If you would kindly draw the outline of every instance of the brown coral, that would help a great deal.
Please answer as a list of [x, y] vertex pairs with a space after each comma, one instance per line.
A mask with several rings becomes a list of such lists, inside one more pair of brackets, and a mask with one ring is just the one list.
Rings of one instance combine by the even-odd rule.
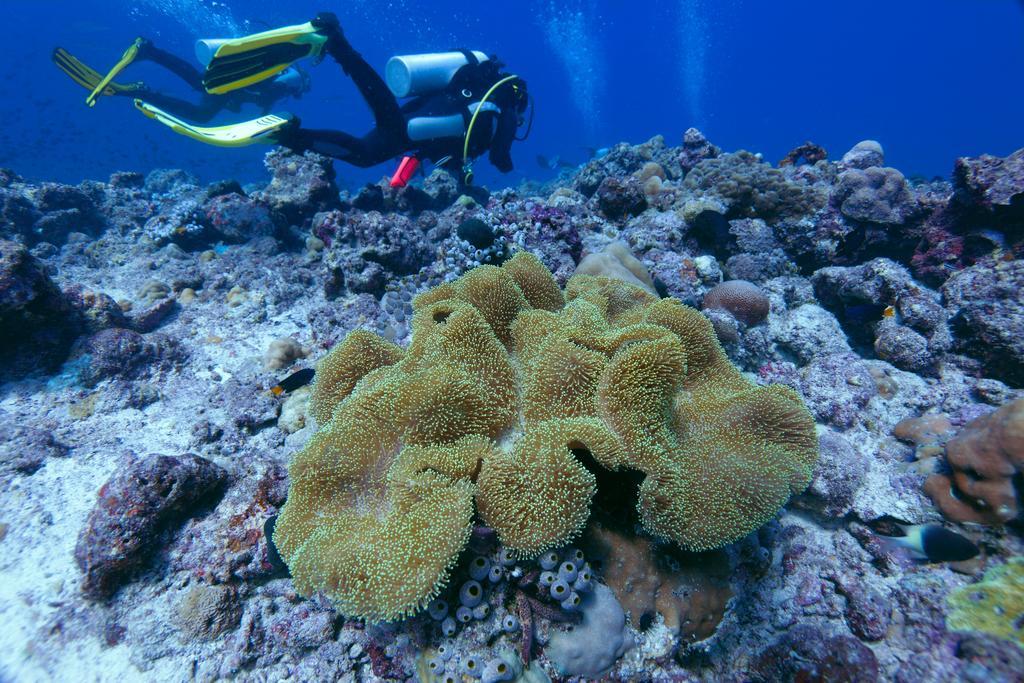
[[1021, 494], [1016, 483], [1024, 472], [1024, 398], [1005, 405], [995, 412], [977, 418], [966, 425], [959, 434], [947, 443], [946, 456], [953, 475], [935, 474], [926, 481], [925, 490], [947, 518], [956, 521], [996, 525], [1019, 520], [1021, 512]]
[[602, 562], [602, 579], [614, 592], [636, 628], [644, 631], [658, 613], [663, 617], [665, 627], [689, 644], [712, 636], [724, 616], [727, 603], [733, 595], [729, 582], [729, 564], [723, 551], [690, 555], [668, 546], [655, 544], [648, 538], [640, 537], [597, 524], [588, 527], [584, 547], [588, 557]]
[[414, 613], [439, 592], [471, 531], [474, 509], [512, 551], [529, 557], [578, 536], [587, 520], [596, 487], [595, 471], [634, 470], [644, 480], [633, 503], [646, 530], [693, 550], [720, 547], [756, 529], [808, 483], [817, 454], [813, 421], [795, 393], [785, 387], [754, 388], [728, 361], [704, 316], [672, 299], [660, 300], [637, 287], [605, 277], [573, 276], [563, 295], [537, 258], [522, 252], [501, 267], [483, 266], [415, 298], [412, 343], [405, 351], [364, 332], [353, 333], [321, 362], [311, 404], [321, 428], [290, 465], [291, 489], [273, 538], [302, 592], [324, 591], [349, 615], [380, 621]]
[[792, 166], [798, 165], [801, 160], [810, 165], [812, 165], [827, 158], [827, 153], [824, 148], [809, 141], [807, 141], [791, 150], [778, 164], [779, 167]]

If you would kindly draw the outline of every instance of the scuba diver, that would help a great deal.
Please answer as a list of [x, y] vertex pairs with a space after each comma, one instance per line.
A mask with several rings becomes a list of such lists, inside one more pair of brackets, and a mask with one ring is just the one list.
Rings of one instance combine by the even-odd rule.
[[[76, 82], [91, 92], [85, 103], [93, 106], [100, 95], [138, 98], [180, 117], [205, 124], [225, 109], [237, 113], [245, 103], [255, 105], [266, 115], [278, 101], [287, 97], [300, 98], [310, 87], [309, 76], [294, 66], [290, 66], [273, 78], [221, 95], [210, 94], [204, 87], [202, 73], [185, 59], [157, 47], [151, 41], [140, 37], [132, 43], [112, 71], [119, 72], [130, 64], [147, 61], [163, 67], [179, 78], [200, 95], [199, 103], [195, 103], [154, 91], [142, 82], [124, 84], [114, 81], [111, 75], [105, 78], [61, 47], [55, 48], [52, 54], [53, 63]], [[198, 42], [196, 49], [197, 56], [201, 62], [208, 62], [211, 55], [203, 40]]]
[[[126, 56], [103, 78], [90, 69], [85, 78], [72, 75], [72, 69], [61, 68], [83, 85], [94, 84], [87, 102], [91, 104], [101, 95], [132, 95], [136, 107], [147, 116], [190, 138], [212, 145], [238, 147], [256, 143], [279, 144], [298, 153], [311, 150], [360, 167], [373, 166], [394, 158], [403, 157], [390, 182], [393, 187], [404, 187], [415, 174], [424, 158], [456, 172], [460, 182], [468, 186], [473, 181], [472, 161], [486, 151], [492, 164], [504, 173], [512, 170], [511, 148], [517, 137], [530, 101], [525, 81], [505, 72], [497, 58], [478, 51], [460, 50], [432, 54], [397, 56], [388, 61], [383, 79], [348, 42], [334, 13], [321, 13], [312, 21], [234, 39], [197, 41], [197, 54], [208, 64], [198, 80], [204, 92], [217, 99], [283, 76], [297, 60], [308, 57], [319, 60], [328, 54], [350, 77], [371, 110], [375, 125], [366, 135], [356, 136], [342, 131], [305, 129], [298, 118], [288, 113], [268, 114], [256, 119], [223, 126], [205, 127], [193, 124], [177, 107], [166, 106], [167, 100], [154, 97], [154, 93], [113, 83], [113, 78], [138, 55]], [[143, 44], [138, 52], [153, 60], [152, 44]], [[411, 98], [402, 105], [398, 98]], [[85, 73], [80, 65], [74, 72]]]
[[[423, 159], [432, 160], [437, 166], [462, 169], [462, 181], [468, 185], [472, 180], [471, 160], [486, 151], [491, 162], [500, 172], [507, 173], [513, 168], [510, 150], [529, 100], [525, 81], [501, 71], [502, 65], [495, 57], [465, 50], [446, 53], [392, 58], [386, 67], [387, 83], [347, 41], [336, 17], [324, 12], [310, 23], [326, 38], [324, 49], [353, 81], [371, 110], [376, 125], [367, 134], [357, 137], [341, 131], [304, 129], [296, 122], [276, 136], [277, 143], [298, 152], [312, 150], [360, 167], [373, 166], [398, 156], [406, 155], [393, 180], [396, 187], [406, 183]], [[414, 98], [399, 106], [397, 96]]]

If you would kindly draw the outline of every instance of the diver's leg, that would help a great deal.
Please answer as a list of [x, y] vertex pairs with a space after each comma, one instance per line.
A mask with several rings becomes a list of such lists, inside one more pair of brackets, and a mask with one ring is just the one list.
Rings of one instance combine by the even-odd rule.
[[362, 163], [366, 156], [360, 139], [342, 131], [307, 129], [296, 126], [281, 131], [276, 137], [278, 143], [296, 153], [312, 151], [361, 167], [373, 165]]
[[388, 160], [397, 154], [393, 148], [393, 143], [389, 144], [388, 136], [382, 135], [376, 128], [361, 139], [341, 131], [327, 130], [305, 129], [296, 125], [280, 132], [276, 137], [277, 143], [299, 154], [308, 150], [329, 156], [361, 168], [373, 166]]
[[380, 76], [347, 41], [335, 16], [329, 13], [323, 13], [312, 21], [320, 32], [328, 37], [326, 50], [352, 80], [371, 109], [378, 130], [404, 140], [406, 135], [406, 123], [396, 99]]
[[151, 41], [147, 40], [140, 46], [138, 58], [154, 62], [170, 71], [184, 81], [193, 89], [200, 93], [205, 93], [200, 71], [189, 62], [171, 53], [156, 47]]
[[221, 109], [221, 104], [213, 98], [208, 96], [203, 98], [198, 105], [191, 102], [153, 91], [146, 91], [139, 93], [124, 93], [128, 96], [139, 98], [145, 102], [164, 110], [177, 117], [193, 123], [208, 123]]

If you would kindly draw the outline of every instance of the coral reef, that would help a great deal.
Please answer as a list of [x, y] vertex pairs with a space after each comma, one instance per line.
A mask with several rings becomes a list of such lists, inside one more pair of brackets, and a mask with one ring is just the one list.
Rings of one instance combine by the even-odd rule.
[[643, 264], [633, 256], [626, 244], [622, 242], [614, 242], [607, 245], [601, 252], [589, 254], [580, 261], [576, 269], [576, 274], [588, 275], [612, 278], [626, 282], [642, 288], [653, 295], [657, 295], [655, 285]]
[[903, 223], [917, 211], [916, 199], [902, 174], [895, 169], [873, 166], [864, 170], [851, 169], [842, 173], [833, 192], [832, 199], [844, 216], [853, 220], [874, 223], [898, 225]]
[[767, 220], [781, 217], [811, 213], [824, 206], [826, 198], [816, 187], [800, 182], [793, 182], [780, 171], [763, 162], [755, 155], [745, 151], [730, 153], [700, 162], [687, 175], [683, 185], [691, 191], [720, 198], [726, 208], [727, 215], [732, 218], [762, 218]]
[[667, 546], [659, 546], [647, 538], [599, 524], [590, 524], [583, 543], [589, 557], [601, 562], [601, 578], [612, 590], [635, 628], [646, 632], [660, 616], [663, 626], [684, 643], [700, 641], [710, 637], [724, 616], [727, 603], [733, 596], [727, 577], [729, 567], [723, 553], [686, 554]]
[[[950, 181], [899, 175], [876, 142], [861, 142], [836, 161], [806, 147], [792, 163], [775, 169], [755, 155], [722, 151], [694, 128], [675, 140], [615, 145], [551, 180], [464, 194], [451, 174], [439, 170], [399, 191], [382, 181], [348, 188], [323, 157], [273, 152], [264, 182], [203, 184], [191, 173], [165, 168], [65, 186], [0, 171], [0, 421], [8, 437], [0, 446], [0, 678], [7, 680], [145, 679], [248, 680], [532, 680], [602, 677], [607, 680], [770, 680], [1017, 681], [1024, 659], [1014, 627], [1022, 540], [1016, 419], [1021, 399], [1021, 152], [956, 160]], [[889, 533], [939, 523], [982, 551], [966, 563], [914, 560]], [[731, 280], [746, 280], [760, 290], [752, 311], [710, 306]], [[317, 364], [315, 385], [278, 387], [291, 373]]]
[[770, 308], [770, 301], [763, 291], [754, 284], [743, 280], [729, 280], [715, 286], [705, 294], [703, 302], [703, 309], [721, 309], [729, 312], [733, 317], [747, 325], [756, 325], [762, 323], [767, 318]]
[[841, 162], [843, 167], [863, 170], [873, 167], [882, 167], [884, 164], [884, 150], [880, 143], [874, 140], [865, 140], [859, 142], [842, 157]]

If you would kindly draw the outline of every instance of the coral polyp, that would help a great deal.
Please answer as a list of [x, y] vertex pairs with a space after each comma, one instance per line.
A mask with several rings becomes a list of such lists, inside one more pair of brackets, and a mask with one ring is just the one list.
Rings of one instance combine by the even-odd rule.
[[768, 521], [793, 494], [806, 488], [818, 453], [813, 420], [793, 390], [781, 387], [753, 387], [726, 358], [709, 323], [699, 312], [616, 279], [579, 275], [570, 280], [564, 294], [537, 258], [522, 251], [501, 267], [481, 266], [415, 298], [412, 341], [406, 351], [367, 332], [354, 332], [321, 361], [310, 404], [320, 429], [290, 464], [291, 488], [273, 538], [302, 593], [324, 592], [347, 615], [381, 622], [417, 613], [438, 595], [471, 533], [475, 513], [496, 532], [503, 545], [520, 557], [535, 557], [576, 537], [587, 523], [597, 480], [584, 463], [584, 453], [606, 470], [635, 470], [645, 475], [636, 505], [646, 531], [692, 550], [714, 549], [744, 536]]

